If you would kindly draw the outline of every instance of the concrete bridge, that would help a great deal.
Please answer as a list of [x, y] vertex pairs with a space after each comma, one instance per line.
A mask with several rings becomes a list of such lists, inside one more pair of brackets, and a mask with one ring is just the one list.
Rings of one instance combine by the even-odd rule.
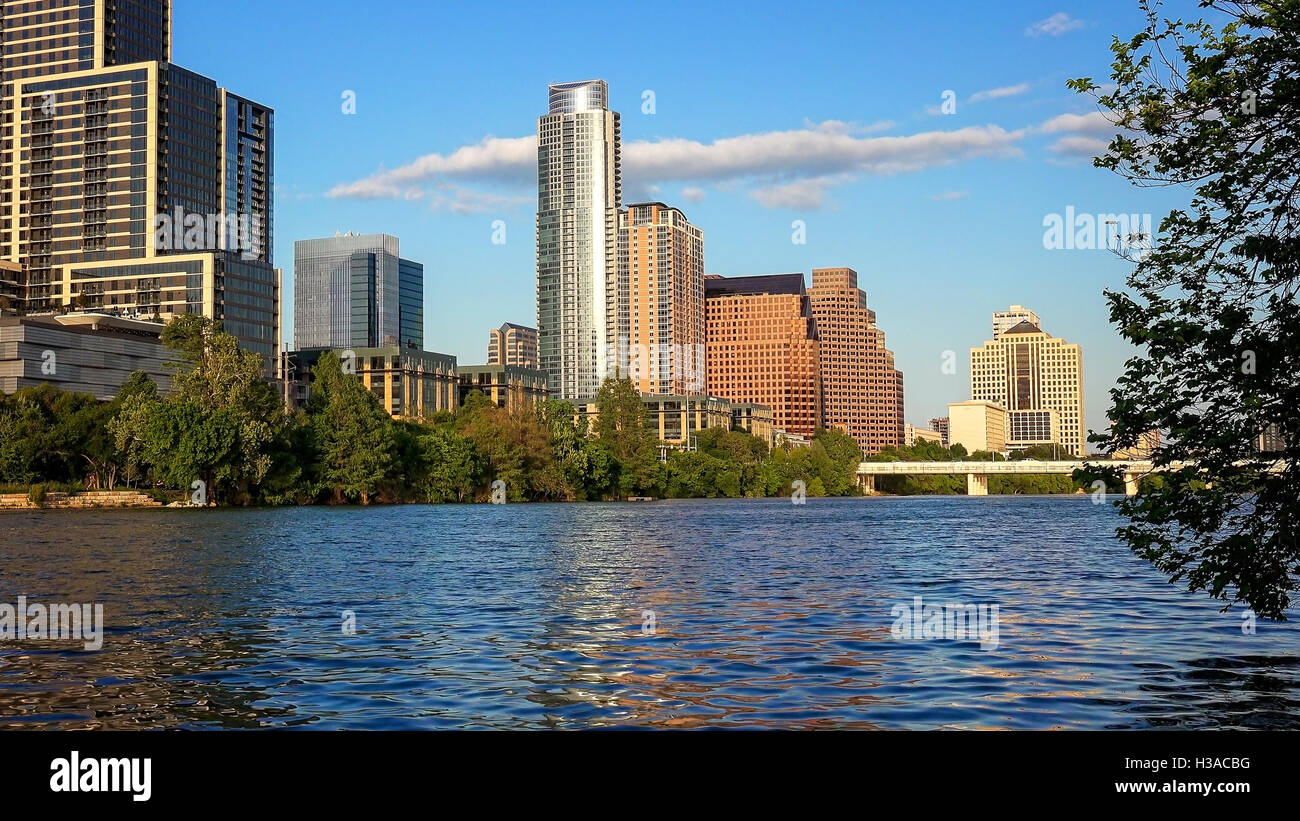
[[[988, 480], [990, 475], [1040, 475], [1047, 474], [1070, 475], [1087, 464], [1093, 464], [1122, 467], [1125, 493], [1131, 496], [1136, 494], [1140, 478], [1156, 470], [1152, 461], [1052, 461], [1021, 460], [988, 462], [976, 461], [953, 461], [939, 462], [929, 461], [861, 462], [857, 472], [858, 484], [870, 493], [875, 491], [875, 476], [916, 475], [967, 475], [967, 496], [988, 496]], [[1182, 466], [1177, 463], [1161, 469], [1176, 469]]]

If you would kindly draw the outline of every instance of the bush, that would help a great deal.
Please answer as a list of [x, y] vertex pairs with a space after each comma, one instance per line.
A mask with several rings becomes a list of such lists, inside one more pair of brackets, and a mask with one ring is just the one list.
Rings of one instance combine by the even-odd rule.
[[39, 508], [43, 507], [46, 494], [46, 490], [45, 485], [38, 483], [30, 486], [28, 493], [28, 499], [35, 507]]

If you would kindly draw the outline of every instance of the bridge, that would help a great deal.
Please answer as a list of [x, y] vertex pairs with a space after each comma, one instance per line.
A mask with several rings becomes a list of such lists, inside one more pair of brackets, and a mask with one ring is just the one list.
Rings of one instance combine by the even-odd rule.
[[[857, 471], [858, 485], [868, 492], [875, 492], [875, 477], [903, 475], [967, 475], [967, 496], [988, 496], [988, 480], [990, 475], [1041, 475], [1045, 474], [1070, 475], [1087, 464], [1091, 464], [1122, 468], [1125, 493], [1130, 496], [1136, 495], [1140, 478], [1158, 469], [1150, 460], [1124, 461], [1117, 460], [1061, 461], [1018, 460], [1014, 461], [925, 461], [861, 462]], [[1183, 464], [1176, 463], [1160, 469], [1179, 469]]]

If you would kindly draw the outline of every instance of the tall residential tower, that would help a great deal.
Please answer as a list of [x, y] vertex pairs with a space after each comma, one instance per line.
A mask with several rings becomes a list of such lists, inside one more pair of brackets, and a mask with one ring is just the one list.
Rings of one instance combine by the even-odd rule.
[[609, 109], [607, 84], [600, 80], [549, 85], [549, 111], [538, 120], [538, 207], [536, 219], [537, 257], [537, 320], [540, 369], [547, 372], [550, 391], [565, 399], [594, 398], [604, 378], [617, 374], [619, 341], [627, 337], [628, 317], [627, 288], [620, 280], [617, 261], [618, 216], [621, 203], [620, 116]]
[[34, 314], [70, 308], [165, 319], [194, 312], [216, 319], [248, 349], [264, 355], [269, 368], [279, 347], [280, 279], [272, 264], [273, 114], [269, 108], [226, 92], [210, 79], [170, 63], [171, 5], [167, 0], [34, 0], [3, 3], [3, 86], [0, 90], [0, 257], [19, 266], [14, 296], [21, 310]]
[[638, 392], [648, 395], [686, 395], [706, 392], [705, 361], [704, 266], [703, 231], [691, 224], [680, 210], [658, 202], [632, 204], [620, 216], [618, 250], [619, 279], [628, 285], [629, 325], [626, 348], [628, 372]]

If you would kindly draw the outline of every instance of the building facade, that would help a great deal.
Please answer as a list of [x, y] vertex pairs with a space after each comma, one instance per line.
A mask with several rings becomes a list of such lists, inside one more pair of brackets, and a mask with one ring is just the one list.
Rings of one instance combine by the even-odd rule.
[[848, 267], [812, 270], [813, 283], [808, 295], [820, 345], [822, 423], [826, 428], [837, 427], [855, 438], [865, 454], [878, 453], [882, 448], [903, 446], [905, 439], [903, 375], [895, 366], [893, 353], [885, 347], [885, 334], [876, 326], [876, 313], [867, 307], [866, 293], [857, 287], [857, 273]]
[[500, 328], [491, 330], [489, 339], [487, 365], [507, 365], [528, 368], [538, 368], [538, 334], [536, 329], [505, 322]]
[[802, 273], [741, 277], [708, 276], [705, 281], [706, 329], [706, 380], [712, 394], [735, 402], [760, 404], [771, 408], [774, 426], [789, 433], [811, 438], [822, 421], [819, 339]]
[[949, 436], [950, 446], [960, 444], [970, 453], [981, 451], [1001, 453], [1007, 450], [1008, 413], [1005, 407], [995, 402], [980, 400], [971, 400], [963, 402], [949, 404]]
[[912, 447], [919, 442], [931, 442], [936, 444], [943, 445], [943, 436], [937, 431], [925, 428], [919, 428], [909, 423], [905, 427], [905, 440], [904, 444], [908, 447]]
[[766, 406], [753, 403], [732, 403], [732, 429], [746, 432], [766, 442], [769, 448], [775, 446], [775, 429], [771, 408]]
[[941, 438], [941, 443], [944, 447], [948, 447], [950, 443], [949, 438], [949, 417], [943, 417], [941, 418], [931, 418], [929, 421], [929, 427], [931, 430], [939, 433]]
[[[1002, 332], [999, 338], [971, 351], [971, 399], [993, 402], [1006, 408], [1011, 418], [1007, 446], [1012, 449], [1021, 449], [1034, 445], [1060, 444], [1069, 455], [1080, 457], [1086, 455], [1086, 433], [1083, 402], [1083, 357], [1081, 347], [1043, 332], [1038, 325], [1025, 320]], [[1049, 432], [1054, 425], [1058, 430], [1054, 437]], [[1045, 432], [1051, 439], [1041, 438]], [[1027, 435], [1033, 438], [1017, 439]]]
[[620, 341], [620, 367], [626, 350], [626, 373], [641, 394], [689, 395], [706, 392], [704, 290], [704, 251], [702, 231], [688, 221], [680, 210], [658, 202], [632, 204], [621, 214], [618, 242], [619, 281], [627, 282], [629, 326], [626, 342]]
[[164, 394], [171, 391], [173, 365], [179, 361], [176, 353], [164, 347], [160, 340], [162, 326], [155, 323], [97, 314], [75, 314], [66, 316], [20, 317], [0, 317], [0, 393], [9, 394], [21, 388], [48, 383], [68, 392], [87, 393], [102, 401], [109, 401], [115, 397], [128, 377], [135, 371], [144, 371]]
[[514, 365], [488, 364], [484, 365], [457, 365], [458, 403], [462, 406], [471, 392], [479, 391], [495, 405], [512, 411], [532, 406], [548, 398], [547, 374], [542, 370]]
[[[165, 0], [43, 0], [3, 4], [4, 80], [0, 108], [0, 256], [22, 266], [18, 306], [29, 314], [82, 307], [167, 320], [178, 314], [203, 311], [270, 363], [280, 341], [278, 275], [272, 264], [273, 116], [271, 109], [225, 91], [212, 80], [170, 63], [171, 7]], [[199, 256], [212, 279], [197, 278], [190, 264]], [[185, 278], [179, 294], [168, 284]]]
[[391, 235], [349, 233], [329, 238], [296, 240], [294, 269], [295, 345], [298, 349], [387, 347], [423, 349], [423, 265], [399, 257], [399, 240]]
[[[458, 391], [456, 358], [450, 355], [397, 346], [360, 347], [334, 351], [342, 361], [345, 371], [354, 375], [378, 398], [382, 407], [394, 418], [418, 420], [436, 412], [453, 410], [457, 405]], [[295, 398], [300, 407], [310, 396], [313, 369], [322, 355], [332, 349], [316, 348], [290, 352], [290, 357], [296, 365]]]
[[538, 120], [538, 205], [536, 219], [537, 261], [537, 317], [539, 366], [547, 372], [552, 393], [569, 400], [595, 397], [603, 379], [617, 374], [618, 339], [627, 337], [628, 306], [626, 285], [619, 280], [617, 259], [618, 215], [621, 204], [620, 116], [608, 107], [608, 88], [602, 80], [550, 85], [549, 111]]

